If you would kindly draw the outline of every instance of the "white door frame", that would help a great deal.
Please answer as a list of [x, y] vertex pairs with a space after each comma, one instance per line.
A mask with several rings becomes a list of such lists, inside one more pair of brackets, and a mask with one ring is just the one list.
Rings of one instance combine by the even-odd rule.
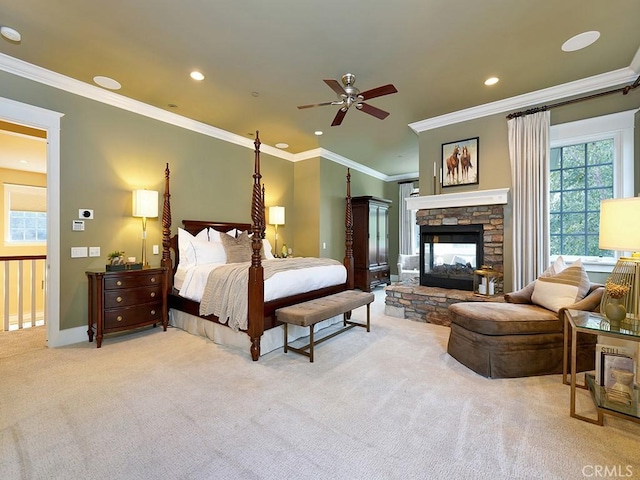
[[47, 342], [50, 347], [60, 346], [67, 343], [62, 338], [60, 334], [60, 227], [59, 223], [60, 213], [60, 119], [64, 114], [0, 97], [0, 118], [9, 122], [41, 129], [47, 131], [47, 244], [46, 248], [47, 264], [45, 287], [45, 313], [47, 321]]

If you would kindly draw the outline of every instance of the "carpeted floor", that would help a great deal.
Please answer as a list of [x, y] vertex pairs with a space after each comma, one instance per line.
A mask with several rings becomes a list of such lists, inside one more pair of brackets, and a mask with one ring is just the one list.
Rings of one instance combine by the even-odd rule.
[[[318, 346], [313, 365], [305, 358], [279, 349], [252, 363], [248, 352], [223, 347], [176, 329], [151, 329], [107, 339], [100, 350], [88, 342], [57, 349], [42, 348], [0, 359], [0, 479], [313, 479], [560, 479], [640, 477], [640, 425], [607, 416], [604, 428], [569, 418], [569, 387], [562, 385], [560, 375], [491, 381], [473, 373], [445, 354], [449, 328], [383, 316], [383, 297], [374, 303], [371, 333], [356, 328]], [[580, 391], [579, 412], [595, 413], [587, 392]], [[364, 308], [353, 315], [362, 319]]]

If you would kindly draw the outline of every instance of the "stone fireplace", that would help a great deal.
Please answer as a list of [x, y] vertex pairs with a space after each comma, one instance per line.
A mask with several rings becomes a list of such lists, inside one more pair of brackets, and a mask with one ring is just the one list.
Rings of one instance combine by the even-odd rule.
[[[503, 249], [504, 235], [504, 207], [507, 202], [508, 189], [500, 189], [452, 194], [445, 194], [411, 198], [407, 199], [407, 208], [418, 210], [416, 220], [421, 229], [421, 277], [424, 270], [439, 270], [428, 265], [448, 265], [442, 278], [433, 277], [413, 284], [399, 283], [386, 287], [386, 300], [385, 311], [387, 315], [443, 325], [450, 325], [448, 306], [461, 301], [501, 301], [501, 297], [480, 297], [473, 294], [473, 271], [483, 265], [489, 266], [500, 272], [504, 271]], [[444, 243], [454, 243], [462, 249], [456, 259], [438, 255], [438, 250], [432, 246], [429, 247], [430, 258], [425, 258], [427, 249], [424, 244], [429, 244], [431, 239], [422, 236], [424, 231], [428, 235], [455, 235], [462, 233], [462, 237], [446, 237]], [[464, 270], [466, 284], [450, 285], [451, 270], [456, 269]], [[481, 235], [481, 241], [470, 240], [466, 235]], [[479, 248], [473, 256], [471, 242]]]

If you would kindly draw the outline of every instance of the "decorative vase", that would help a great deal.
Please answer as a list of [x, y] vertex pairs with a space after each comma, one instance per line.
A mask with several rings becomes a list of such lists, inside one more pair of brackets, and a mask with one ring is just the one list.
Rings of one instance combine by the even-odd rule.
[[623, 303], [621, 303], [621, 299], [610, 298], [605, 308], [605, 313], [607, 318], [611, 321], [616, 321], [618, 322], [624, 320], [626, 317], [626, 309]]

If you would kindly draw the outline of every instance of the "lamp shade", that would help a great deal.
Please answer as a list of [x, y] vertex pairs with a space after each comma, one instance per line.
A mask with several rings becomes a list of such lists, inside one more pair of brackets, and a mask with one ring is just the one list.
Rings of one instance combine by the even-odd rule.
[[139, 217], [154, 218], [158, 216], [158, 192], [149, 190], [133, 190], [132, 216]]
[[602, 201], [600, 207], [600, 215], [599, 248], [605, 250], [613, 250], [627, 252], [632, 252], [640, 250], [640, 197], [631, 197], [633, 198], [610, 199]]
[[269, 223], [273, 225], [285, 225], [285, 207], [281, 206], [270, 206], [269, 209]]

